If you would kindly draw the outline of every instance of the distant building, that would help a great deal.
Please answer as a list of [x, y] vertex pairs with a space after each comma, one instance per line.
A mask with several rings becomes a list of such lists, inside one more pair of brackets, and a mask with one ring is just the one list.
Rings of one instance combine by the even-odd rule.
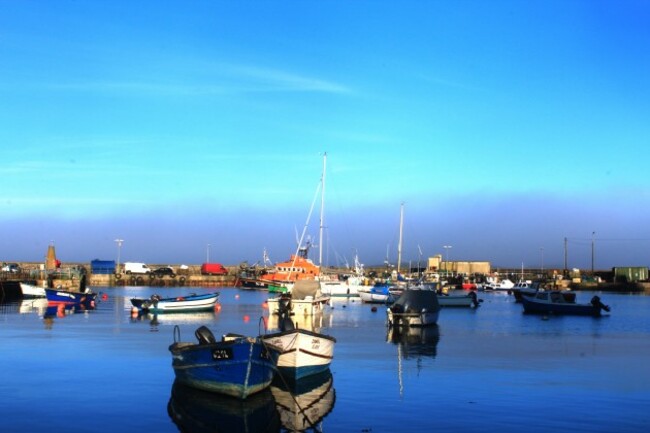
[[444, 261], [441, 254], [428, 258], [427, 267], [427, 272], [432, 273], [445, 273], [470, 275], [473, 274], [481, 274], [486, 275], [491, 273], [491, 264], [487, 261]]

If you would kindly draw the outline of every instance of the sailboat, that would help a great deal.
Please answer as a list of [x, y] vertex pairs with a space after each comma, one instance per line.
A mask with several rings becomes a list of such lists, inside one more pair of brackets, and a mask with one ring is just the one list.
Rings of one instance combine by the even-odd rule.
[[[293, 261], [287, 271], [287, 280], [282, 282], [283, 292], [287, 293], [291, 300], [290, 306], [292, 315], [298, 312], [305, 315], [309, 315], [321, 310], [329, 301], [330, 297], [322, 293], [320, 289], [320, 272], [321, 266], [316, 266], [306, 257], [311, 242], [303, 243], [316, 200], [320, 191], [321, 201], [321, 214], [319, 248], [319, 264], [322, 265], [323, 223], [325, 179], [327, 154], [325, 152], [323, 160], [323, 172], [300, 238], [298, 240], [297, 252], [292, 257]], [[280, 304], [287, 295], [268, 299], [269, 313], [278, 313]], [[299, 259], [311, 266], [309, 272], [301, 271], [296, 265]], [[269, 283], [269, 291], [273, 291], [274, 284]]]

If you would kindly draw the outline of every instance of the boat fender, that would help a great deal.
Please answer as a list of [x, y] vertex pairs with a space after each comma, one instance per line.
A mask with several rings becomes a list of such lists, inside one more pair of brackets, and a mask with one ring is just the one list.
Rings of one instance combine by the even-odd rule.
[[178, 301], [182, 301], [185, 299], [182, 297], [177, 297], [176, 300]]
[[200, 344], [212, 344], [216, 343], [216, 340], [212, 332], [205, 326], [200, 326], [202, 327], [197, 328], [195, 332], [195, 335]]
[[179, 285], [182, 286], [184, 285], [186, 280], [184, 276], [180, 277], [179, 281]]
[[115, 279], [118, 280], [120, 280], [122, 278], [122, 274], [118, 273], [115, 274]]

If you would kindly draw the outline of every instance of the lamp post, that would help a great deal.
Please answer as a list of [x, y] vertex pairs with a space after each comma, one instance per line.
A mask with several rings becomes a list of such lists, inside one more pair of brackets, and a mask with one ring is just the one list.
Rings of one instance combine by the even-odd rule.
[[120, 255], [122, 243], [125, 241], [122, 239], [115, 239], [115, 241], [117, 244], [117, 263], [116, 270], [119, 274], [120, 260]]
[[540, 247], [541, 261], [541, 271], [543, 277], [544, 269], [544, 248], [542, 247]]
[[594, 274], [594, 266], [595, 246], [595, 231], [592, 232], [591, 247], [591, 269], [592, 277]]
[[206, 263], [210, 263], [209, 257], [210, 251], [210, 245], [208, 242], [206, 249]]
[[449, 275], [449, 249], [453, 248], [452, 247], [451, 245], [444, 245], [443, 247], [445, 250], [445, 256], [446, 254], [445, 263], [445, 268], [447, 276]]

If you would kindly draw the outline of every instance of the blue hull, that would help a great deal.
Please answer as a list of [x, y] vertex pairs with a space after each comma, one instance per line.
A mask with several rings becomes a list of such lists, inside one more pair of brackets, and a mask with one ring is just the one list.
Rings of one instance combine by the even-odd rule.
[[523, 297], [522, 301], [525, 313], [551, 315], [567, 315], [590, 316], [597, 317], [601, 316], [601, 308], [590, 304], [570, 304], [572, 303], [562, 304], [538, 302], [527, 297]]
[[94, 293], [83, 293], [52, 289], [45, 289], [46, 296], [49, 303], [58, 303], [74, 305], [89, 305], [93, 304], [95, 300], [97, 295]]
[[172, 344], [169, 349], [172, 354], [172, 364], [177, 381], [191, 387], [203, 390], [232, 396], [238, 398], [243, 399], [268, 387], [273, 379], [279, 355], [278, 351], [267, 349], [259, 338], [250, 338], [243, 337], [230, 341], [225, 341], [206, 344], [200, 344], [177, 342]]

